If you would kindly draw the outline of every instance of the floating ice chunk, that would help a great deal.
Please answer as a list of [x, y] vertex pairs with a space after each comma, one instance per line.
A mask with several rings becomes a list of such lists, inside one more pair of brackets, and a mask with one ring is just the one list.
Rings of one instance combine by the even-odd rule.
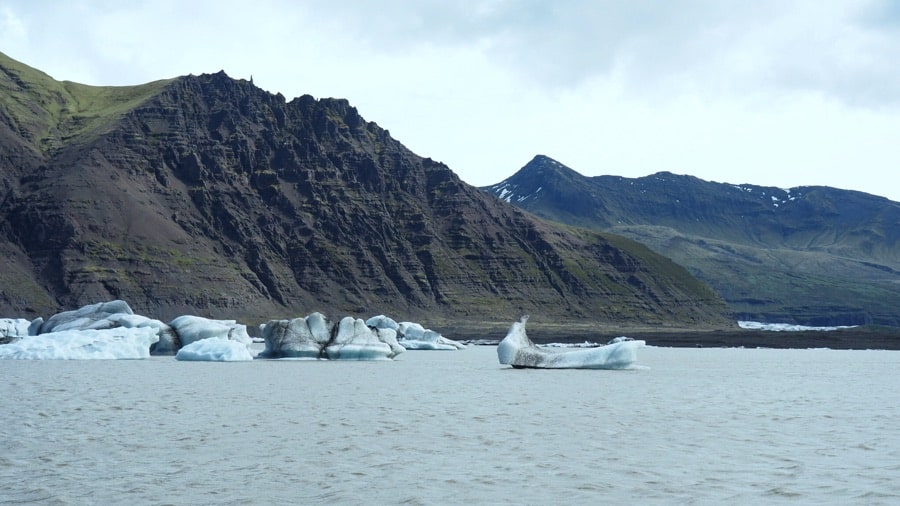
[[28, 330], [28, 335], [33, 336], [39, 334], [41, 326], [42, 326], [44, 321], [43, 317], [39, 317], [34, 320], [30, 323]]
[[183, 361], [208, 361], [221, 362], [244, 361], [253, 361], [253, 356], [246, 345], [237, 341], [219, 337], [214, 337], [195, 341], [181, 348], [175, 356], [176, 360]]
[[365, 321], [348, 316], [344, 318], [336, 325], [319, 313], [313, 313], [306, 317], [289, 320], [271, 320], [260, 327], [266, 346], [258, 357], [265, 358], [337, 359], [342, 360], [385, 360], [394, 358], [406, 349], [397, 342], [397, 332], [389, 327], [377, 328], [368, 325]]
[[186, 346], [196, 341], [214, 337], [224, 338], [240, 342], [248, 347], [252, 344], [252, 340], [247, 333], [245, 325], [239, 324], [234, 320], [214, 320], [192, 315], [182, 315], [169, 322], [169, 326], [173, 328], [177, 334], [182, 346]]
[[842, 329], [853, 328], [856, 326], [819, 326], [819, 327], [780, 323], [766, 323], [750, 321], [738, 321], [739, 327], [744, 329], [770, 331], [832, 331]]
[[291, 320], [272, 320], [260, 326], [262, 336], [265, 342], [265, 349], [258, 355], [262, 358], [291, 358], [314, 359], [323, 358], [323, 352], [331, 337], [333, 323], [320, 313], [315, 312], [305, 317], [296, 318]]
[[121, 328], [97, 330], [73, 330], [48, 333], [27, 337], [6, 345], [0, 345], [0, 359], [61, 360], [110, 359], [139, 359], [148, 358], [150, 346], [158, 340], [156, 330], [148, 326], [138, 328]]
[[24, 337], [29, 335], [29, 328], [31, 325], [31, 321], [20, 318], [0, 318], [0, 338], [5, 338]]
[[513, 324], [505, 338], [498, 345], [497, 350], [499, 363], [517, 368], [568, 368], [591, 369], [627, 369], [636, 362], [636, 350], [646, 344], [641, 340], [623, 340], [595, 348], [551, 349], [538, 346], [527, 337], [525, 327], [528, 317], [524, 316], [520, 321]]
[[329, 359], [352, 360], [386, 360], [394, 358], [403, 347], [392, 348], [391, 345], [379, 339], [378, 331], [367, 326], [364, 320], [346, 316], [339, 322], [336, 335], [325, 349], [325, 354]]
[[421, 350], [456, 350], [466, 348], [464, 344], [446, 338], [432, 330], [424, 328], [421, 324], [410, 322], [404, 322], [398, 323], [384, 314], [367, 319], [366, 324], [377, 329], [391, 329], [396, 331], [398, 343], [406, 349]]
[[444, 337], [439, 333], [429, 329], [425, 329], [421, 324], [409, 322], [401, 322], [398, 326], [398, 342], [407, 349], [422, 350], [458, 350], [467, 348], [464, 344], [449, 339]]
[[388, 345], [392, 349], [392, 354], [391, 358], [394, 358], [401, 353], [405, 352], [408, 349], [398, 342], [396, 329], [382, 328], [380, 329], [375, 329], [374, 331], [378, 339]]
[[394, 320], [384, 315], [380, 315], [369, 318], [366, 322], [366, 325], [378, 329], [391, 329], [397, 331], [399, 328], [399, 324]]
[[108, 318], [116, 314], [134, 315], [133, 311], [127, 303], [121, 300], [103, 302], [84, 306], [76, 310], [57, 313], [43, 322], [36, 334], [40, 334], [68, 330], [82, 330], [91, 329], [98, 330], [118, 326]]
[[230, 327], [221, 322], [191, 315], [183, 315], [172, 320], [169, 324], [177, 333], [181, 341], [182, 346], [186, 346], [196, 341], [216, 337], [227, 338]]
[[124, 327], [145, 328], [152, 328], [156, 330], [160, 340], [152, 346], [150, 350], [151, 354], [157, 355], [162, 354], [171, 354], [176, 352], [180, 344], [174, 329], [170, 326], [162, 321], [141, 316], [135, 315], [133, 317], [121, 320], [120, 323]]
[[28, 330], [30, 335], [35, 335], [52, 332], [79, 330], [96, 330], [111, 329], [120, 327], [129, 328], [147, 327], [155, 329], [159, 337], [158, 341], [151, 346], [151, 353], [174, 353], [178, 346], [178, 339], [171, 327], [161, 321], [135, 314], [126, 302], [119, 300], [88, 305], [72, 311], [67, 311], [55, 314], [45, 321], [40, 317], [32, 321]]

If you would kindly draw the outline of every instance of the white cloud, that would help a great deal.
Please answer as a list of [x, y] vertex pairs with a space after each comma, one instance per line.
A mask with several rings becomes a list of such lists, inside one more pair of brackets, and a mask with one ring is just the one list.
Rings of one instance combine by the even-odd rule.
[[684, 0], [680, 2], [571, 0], [402, 1], [258, 0], [254, 2], [197, 0], [47, 2], [39, 0], [0, 0], [0, 24], [2, 51], [55, 77], [94, 84], [131, 84], [192, 73], [225, 71], [234, 78], [254, 77], [256, 85], [289, 98], [305, 94], [348, 98], [369, 121], [376, 121], [418, 154], [443, 161], [469, 183], [486, 186], [510, 175], [537, 153], [549, 155], [585, 174], [617, 174], [634, 177], [665, 169], [711, 180], [779, 186], [823, 184], [884, 195], [900, 201], [900, 181], [894, 179], [900, 156], [891, 142], [900, 125], [900, 9], [891, 1]]

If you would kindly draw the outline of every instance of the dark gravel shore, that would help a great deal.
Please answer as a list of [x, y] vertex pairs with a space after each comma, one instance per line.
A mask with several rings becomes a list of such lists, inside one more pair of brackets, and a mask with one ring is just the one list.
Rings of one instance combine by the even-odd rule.
[[[646, 341], [647, 345], [663, 347], [725, 347], [806, 349], [810, 348], [900, 350], [900, 328], [893, 327], [865, 326], [829, 331], [770, 331], [742, 329], [737, 327], [725, 329], [679, 329], [667, 328], [591, 327], [579, 325], [559, 325], [535, 324], [529, 321], [526, 330], [529, 338], [537, 344], [558, 343], [604, 343], [618, 336], [625, 336]], [[463, 324], [449, 327], [442, 332], [445, 337], [458, 340], [477, 340], [500, 341], [506, 334], [510, 325], [484, 324], [479, 328], [472, 325]]]
[[667, 347], [727, 347], [805, 349], [811, 348], [854, 349], [900, 350], [900, 329], [890, 328], [872, 329], [865, 327], [850, 329], [842, 329], [831, 331], [801, 331], [781, 332], [743, 329], [690, 332], [638, 332], [628, 337], [645, 340], [648, 345]]

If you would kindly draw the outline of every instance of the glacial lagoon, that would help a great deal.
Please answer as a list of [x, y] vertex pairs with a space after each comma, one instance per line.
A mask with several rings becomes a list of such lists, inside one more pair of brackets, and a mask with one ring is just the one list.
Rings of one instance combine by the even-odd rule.
[[900, 352], [645, 347], [638, 353], [638, 367], [628, 370], [563, 370], [515, 369], [498, 364], [496, 346], [473, 346], [457, 352], [409, 351], [393, 361], [314, 361], [180, 362], [167, 355], [142, 360], [2, 361], [0, 429], [0, 503], [79, 504], [560, 504], [640, 503], [645, 504], [896, 504], [900, 499], [900, 434], [895, 425], [900, 413]]

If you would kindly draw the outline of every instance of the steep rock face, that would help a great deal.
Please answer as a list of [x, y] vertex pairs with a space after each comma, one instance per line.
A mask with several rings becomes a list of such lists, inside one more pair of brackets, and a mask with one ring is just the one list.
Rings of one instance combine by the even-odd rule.
[[[19, 289], [4, 284], [0, 309], [18, 314], [41, 313], [45, 306], [76, 307], [99, 300], [122, 299], [163, 320], [183, 314], [262, 320], [313, 311], [329, 314], [395, 314], [446, 319], [479, 317], [507, 320], [523, 312], [560, 318], [585, 316], [636, 321], [723, 324], [726, 311], [721, 299], [681, 268], [624, 238], [551, 226], [464, 183], [444, 164], [414, 155], [375, 123], [365, 121], [346, 100], [302, 97], [289, 101], [219, 72], [118, 89], [69, 86], [57, 94], [68, 113], [26, 113], [22, 107], [0, 106], [0, 117], [42, 124], [31, 137], [7, 128], [0, 142], [20, 147], [20, 158], [5, 157], [0, 174], [9, 184], [0, 221], [7, 249], [16, 263]], [[28, 81], [28, 72], [7, 62], [7, 91], [21, 103], [40, 102], [38, 91], [60, 83]]]
[[641, 242], [682, 264], [721, 293], [739, 318], [818, 325], [847, 325], [871, 323], [900, 326], [900, 203], [863, 193], [824, 187], [777, 188], [707, 182], [694, 177], [663, 173], [632, 179], [615, 176], [585, 177], [549, 157], [538, 155], [512, 177], [484, 189], [503, 200], [547, 219], [621, 234]]

